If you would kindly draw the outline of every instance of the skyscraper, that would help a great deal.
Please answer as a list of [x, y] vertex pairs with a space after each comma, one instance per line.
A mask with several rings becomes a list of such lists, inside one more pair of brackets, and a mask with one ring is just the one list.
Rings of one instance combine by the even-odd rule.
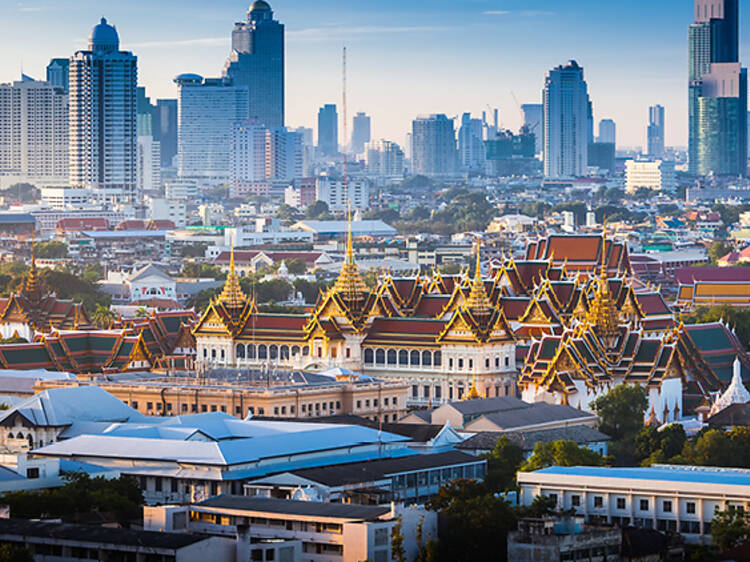
[[525, 104], [521, 106], [524, 117], [524, 126], [527, 128], [528, 132], [535, 135], [535, 154], [540, 154], [543, 149], [543, 104]]
[[116, 29], [103, 19], [92, 29], [87, 50], [76, 52], [70, 59], [69, 88], [69, 165], [71, 186], [93, 190], [94, 196], [101, 200], [120, 201], [134, 201], [136, 194], [137, 171], [136, 91], [137, 83], [137, 58], [130, 52], [119, 51], [119, 39]]
[[70, 63], [69, 59], [63, 58], [56, 58], [51, 60], [46, 69], [46, 80], [50, 85], [61, 89], [66, 93], [69, 91], [69, 67]]
[[333, 156], [337, 154], [339, 150], [338, 143], [338, 116], [336, 104], [326, 104], [319, 110], [318, 117], [318, 151], [320, 156]]
[[564, 178], [582, 176], [586, 173], [588, 158], [588, 146], [592, 132], [592, 107], [589, 98], [583, 70], [576, 61], [570, 61], [564, 66], [558, 66], [547, 73], [543, 94], [544, 176], [552, 178]]
[[694, 174], [735, 175], [746, 175], [747, 161], [747, 77], [739, 62], [739, 0], [695, 0], [695, 23], [689, 27], [689, 171]]
[[659, 159], [663, 158], [665, 149], [665, 114], [664, 107], [660, 105], [656, 105], [649, 108], [649, 122], [647, 130], [647, 155], [653, 159]]
[[470, 113], [463, 113], [461, 121], [461, 125], [458, 135], [459, 157], [462, 168], [468, 171], [479, 171], [483, 169], [485, 161], [485, 147], [483, 139], [483, 121], [480, 119], [472, 119]]
[[161, 186], [161, 157], [160, 142], [154, 138], [154, 114], [155, 108], [146, 95], [144, 87], [137, 87], [137, 177], [138, 189], [140, 193], [159, 190]]
[[358, 112], [353, 119], [353, 123], [351, 143], [351, 151], [355, 154], [362, 154], [365, 149], [365, 144], [369, 143], [371, 139], [371, 118], [363, 112]]
[[458, 155], [456, 147], [456, 136], [453, 120], [442, 114], [435, 114], [427, 116], [420, 116], [412, 122], [412, 170], [414, 174], [429, 176], [450, 176], [455, 175], [457, 171]]
[[284, 127], [285, 80], [284, 69], [284, 25], [273, 19], [273, 12], [269, 4], [263, 0], [255, 0], [248, 11], [247, 21], [236, 23], [232, 33], [232, 50], [224, 69], [224, 76], [230, 79], [233, 86], [245, 86], [248, 90], [248, 117], [267, 127]]
[[190, 178], [211, 184], [219, 184], [230, 180], [231, 143], [235, 125], [246, 122], [248, 118], [247, 88], [228, 85], [228, 80], [217, 78], [204, 78], [196, 74], [181, 74], [174, 79], [178, 87], [178, 152], [177, 156], [178, 174], [181, 178]]
[[373, 141], [367, 144], [366, 149], [366, 162], [368, 174], [385, 177], [392, 176], [402, 176], [404, 172], [404, 153], [397, 143], [383, 139], [377, 141]]
[[604, 143], [616, 145], [616, 126], [615, 122], [611, 119], [604, 119], [599, 122], [599, 135], [597, 141], [599, 143]]
[[0, 187], [4, 188], [13, 183], [28, 182], [42, 187], [46, 185], [68, 185], [68, 96], [62, 88], [57, 88], [46, 82], [36, 81], [25, 77], [21, 81], [0, 85]]
[[154, 108], [153, 129], [154, 138], [159, 141], [161, 153], [161, 168], [169, 168], [175, 166], [174, 159], [177, 153], [177, 143], [178, 133], [177, 128], [178, 118], [178, 101], [175, 99], [158, 99]]

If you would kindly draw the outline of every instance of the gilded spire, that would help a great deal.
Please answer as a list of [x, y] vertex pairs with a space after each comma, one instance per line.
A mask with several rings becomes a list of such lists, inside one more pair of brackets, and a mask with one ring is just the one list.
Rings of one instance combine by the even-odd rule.
[[480, 255], [480, 250], [479, 243], [476, 244], [476, 261], [474, 277], [472, 281], [468, 299], [467, 306], [475, 316], [489, 316], [492, 311], [492, 304], [487, 295], [481, 272]]
[[352, 235], [351, 212], [352, 211], [348, 210], [348, 225], [347, 246], [345, 260], [338, 278], [333, 288], [334, 292], [339, 294], [348, 304], [358, 304], [364, 301], [369, 291], [358, 269], [354, 256]]
[[243, 309], [247, 301], [247, 297], [242, 290], [237, 276], [235, 271], [234, 246], [232, 241], [230, 256], [230, 270], [228, 275], [222, 292], [219, 296], [218, 301], [222, 303], [229, 309]]
[[28, 299], [40, 298], [41, 294], [41, 282], [39, 278], [35, 259], [35, 255], [33, 235], [32, 236], [31, 261], [28, 275], [24, 282], [22, 289], [23, 295]]
[[592, 325], [597, 335], [609, 344], [613, 344], [616, 337], [619, 333], [618, 325], [619, 323], [619, 317], [616, 305], [610, 294], [605, 255], [606, 241], [606, 221], [604, 221], [602, 237], [602, 259], [600, 276], [598, 280], [594, 298], [590, 306], [587, 318], [588, 322]]

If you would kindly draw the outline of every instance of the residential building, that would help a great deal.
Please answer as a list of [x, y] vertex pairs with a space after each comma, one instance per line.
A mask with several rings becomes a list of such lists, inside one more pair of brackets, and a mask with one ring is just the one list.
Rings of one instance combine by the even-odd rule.
[[412, 122], [412, 173], [416, 175], [435, 176], [451, 176], [456, 175], [458, 163], [458, 154], [456, 146], [456, 137], [453, 120], [448, 118], [443, 114], [435, 114], [427, 116], [420, 116]]
[[103, 18], [90, 33], [88, 49], [76, 52], [70, 59], [69, 126], [69, 166], [70, 186], [91, 189], [101, 201], [135, 201], [137, 188], [137, 144], [136, 115], [137, 59], [132, 53], [119, 50], [119, 39], [116, 29]]
[[522, 505], [528, 505], [540, 494], [555, 500], [558, 510], [573, 510], [589, 522], [641, 527], [667, 532], [680, 533], [689, 544], [704, 544], [710, 541], [710, 524], [715, 515], [715, 510], [724, 510], [733, 507], [745, 510], [750, 500], [750, 471], [739, 469], [691, 466], [654, 465], [647, 468], [551, 467], [533, 472], [519, 472], [517, 476], [521, 491], [519, 500]]
[[371, 141], [371, 117], [362, 112], [358, 112], [353, 118], [353, 123], [350, 150], [355, 154], [362, 154], [365, 149], [365, 145]]
[[46, 81], [52, 86], [60, 89], [67, 93], [69, 90], [69, 73], [70, 61], [66, 58], [53, 58], [46, 68]]
[[312, 168], [315, 158], [315, 147], [313, 139], [313, 128], [298, 127], [288, 129], [292, 132], [300, 134], [302, 139], [302, 177], [309, 178], [313, 172]]
[[570, 60], [566, 65], [556, 67], [548, 72], [543, 91], [544, 176], [550, 178], [562, 178], [579, 177], [585, 175], [588, 163], [588, 144], [592, 142], [591, 105], [582, 67], [575, 61]]
[[322, 176], [316, 179], [316, 200], [321, 201], [326, 203], [331, 211], [362, 210], [370, 209], [370, 182], [367, 178], [357, 177], [351, 177], [344, 179], [336, 179], [329, 176]]
[[27, 78], [8, 84], [0, 84], [0, 188], [4, 189], [15, 183], [26, 182], [36, 185], [68, 185], [68, 97], [66, 91], [47, 82], [36, 81]]
[[159, 142], [160, 147], [161, 165], [162, 168], [172, 168], [176, 166], [175, 158], [177, 154], [178, 144], [178, 100], [174, 99], [157, 99], [156, 105], [153, 109], [153, 135], [155, 140]]
[[657, 192], [672, 193], [676, 191], [676, 185], [675, 166], [674, 162], [662, 160], [629, 160], [625, 162], [626, 172], [626, 185], [625, 189], [628, 194], [633, 194], [640, 188], [646, 188]]
[[747, 174], [747, 73], [739, 61], [739, 0], [695, 0], [694, 7], [695, 22], [689, 26], [689, 145], [688, 153], [689, 169], [692, 174], [743, 176]]
[[469, 171], [480, 171], [483, 169], [485, 160], [485, 147], [483, 139], [483, 123], [481, 119], [472, 119], [470, 113], [463, 113], [461, 120], [461, 126], [458, 133], [458, 146], [460, 163], [462, 168]]
[[366, 158], [366, 168], [368, 174], [383, 177], [398, 177], [403, 176], [405, 170], [404, 153], [400, 146], [394, 142], [383, 139], [367, 143], [365, 148]]
[[338, 139], [338, 112], [335, 104], [327, 104], [320, 108], [318, 115], [318, 151], [320, 157], [335, 156], [339, 152]]
[[226, 80], [206, 78], [193, 74], [181, 74], [174, 79], [178, 87], [178, 142], [177, 165], [179, 178], [192, 180], [206, 184], [216, 184], [227, 183], [231, 177], [231, 151], [233, 130], [237, 124], [246, 122], [248, 118], [248, 88], [243, 86], [230, 86]]
[[154, 221], [169, 221], [174, 224], [176, 228], [184, 228], [187, 224], [187, 201], [184, 199], [171, 199], [155, 197], [149, 197], [147, 200], [149, 218]]
[[616, 126], [615, 122], [611, 119], [602, 119], [599, 123], [599, 135], [597, 139], [597, 143], [606, 143], [611, 144], [616, 146]]
[[535, 150], [534, 154], [541, 154], [543, 150], [543, 104], [523, 104], [521, 107], [524, 117], [524, 126], [530, 133], [535, 135]]
[[223, 76], [229, 80], [233, 86], [247, 88], [247, 119], [251, 119], [269, 128], [282, 128], [285, 124], [285, 94], [284, 25], [275, 20], [273, 12], [269, 4], [263, 0], [255, 0], [249, 8], [246, 22], [236, 22], [232, 34], [232, 50], [224, 68]]
[[151, 105], [150, 100], [145, 93], [145, 88], [137, 87], [137, 178], [139, 201], [143, 196], [144, 192], [159, 192], [161, 188], [161, 149], [159, 141], [154, 137], [154, 116], [155, 106]]
[[606, 143], [599, 141], [588, 145], [588, 166], [608, 175], [614, 174], [615, 170], [615, 161], [616, 147], [614, 143]]
[[663, 159], [665, 151], [665, 111], [663, 106], [659, 105], [649, 107], [649, 119], [647, 131], [647, 155], [649, 159], [658, 160]]
[[505, 129], [491, 134], [484, 143], [485, 149], [485, 173], [490, 176], [534, 175], [538, 175], [541, 166], [535, 155], [535, 146], [537, 137], [525, 125], [517, 135]]

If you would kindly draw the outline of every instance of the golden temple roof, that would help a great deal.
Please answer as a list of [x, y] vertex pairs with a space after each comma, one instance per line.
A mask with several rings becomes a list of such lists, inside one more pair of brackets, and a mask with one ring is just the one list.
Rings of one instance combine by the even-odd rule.
[[235, 309], [239, 310], [243, 309], [247, 302], [247, 297], [242, 290], [237, 276], [235, 271], [234, 252], [233, 245], [231, 249], [230, 266], [230, 270], [222, 291], [218, 298], [218, 302], [223, 303], [227, 309]]
[[481, 272], [480, 259], [480, 251], [477, 245], [475, 273], [472, 281], [469, 295], [465, 306], [471, 311], [474, 316], [479, 317], [492, 315], [493, 306], [487, 294]]
[[350, 305], [361, 303], [366, 300], [369, 290], [362, 277], [359, 271], [354, 257], [351, 227], [351, 215], [349, 218], [349, 228], [347, 242], [347, 248], [345, 260], [340, 273], [333, 287], [333, 292], [339, 294], [346, 303]]

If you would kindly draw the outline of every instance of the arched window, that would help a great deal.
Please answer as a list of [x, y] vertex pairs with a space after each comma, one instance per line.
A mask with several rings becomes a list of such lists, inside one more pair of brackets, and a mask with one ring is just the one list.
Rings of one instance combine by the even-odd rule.
[[416, 350], [412, 350], [410, 354], [410, 364], [413, 366], [419, 366], [420, 364], [420, 352]]
[[441, 350], [440, 352], [439, 350], [434, 352], [433, 357], [433, 362], [434, 366], [441, 366]]
[[282, 345], [280, 348], [280, 358], [283, 360], [288, 360], [289, 358], [289, 346], [287, 345]]
[[373, 350], [368, 348], [364, 350], [364, 363], [369, 365], [373, 364], [374, 356]]
[[239, 343], [237, 344], [236, 345], [236, 357], [239, 359], [244, 359], [245, 357], [245, 348], [244, 344], [240, 343]]
[[224, 360], [225, 358], [225, 350], [222, 348], [220, 351], [221, 359]]
[[261, 359], [266, 359], [267, 357], [267, 346], [264, 344], [260, 344], [258, 347], [258, 358]]
[[250, 343], [252, 344], [248, 344], [247, 349], [247, 358], [250, 359], [255, 359], [256, 357], [256, 348], [255, 344]]
[[211, 357], [212, 359], [216, 359], [217, 355], [216, 350], [214, 347], [211, 351]]
[[409, 355], [407, 350], [400, 350], [399, 353], [399, 357], [398, 362], [400, 366], [406, 366], [408, 365], [408, 361]]
[[303, 356], [307, 356], [310, 354], [310, 350], [309, 346], [304, 346], [302, 349], [302, 354]]
[[291, 349], [292, 358], [300, 355], [300, 347], [298, 346], [293, 346]]
[[208, 351], [205, 347], [203, 350], [203, 357], [206, 358], [207, 358], [208, 354]]
[[269, 346], [269, 353], [270, 359], [276, 359], [278, 356], [278, 346], [275, 344], [273, 344]]
[[422, 365], [425, 366], [431, 366], [432, 364], [432, 352], [426, 350], [422, 352]]
[[33, 448], [33, 435], [30, 433], [28, 436], [28, 443], [30, 448]]
[[385, 364], [385, 351], [382, 349], [377, 349], [376, 352], [376, 363], [377, 365], [381, 365]]
[[396, 350], [392, 349], [389, 349], [387, 353], [387, 363], [390, 365], [395, 365], [397, 362], [397, 354]]

